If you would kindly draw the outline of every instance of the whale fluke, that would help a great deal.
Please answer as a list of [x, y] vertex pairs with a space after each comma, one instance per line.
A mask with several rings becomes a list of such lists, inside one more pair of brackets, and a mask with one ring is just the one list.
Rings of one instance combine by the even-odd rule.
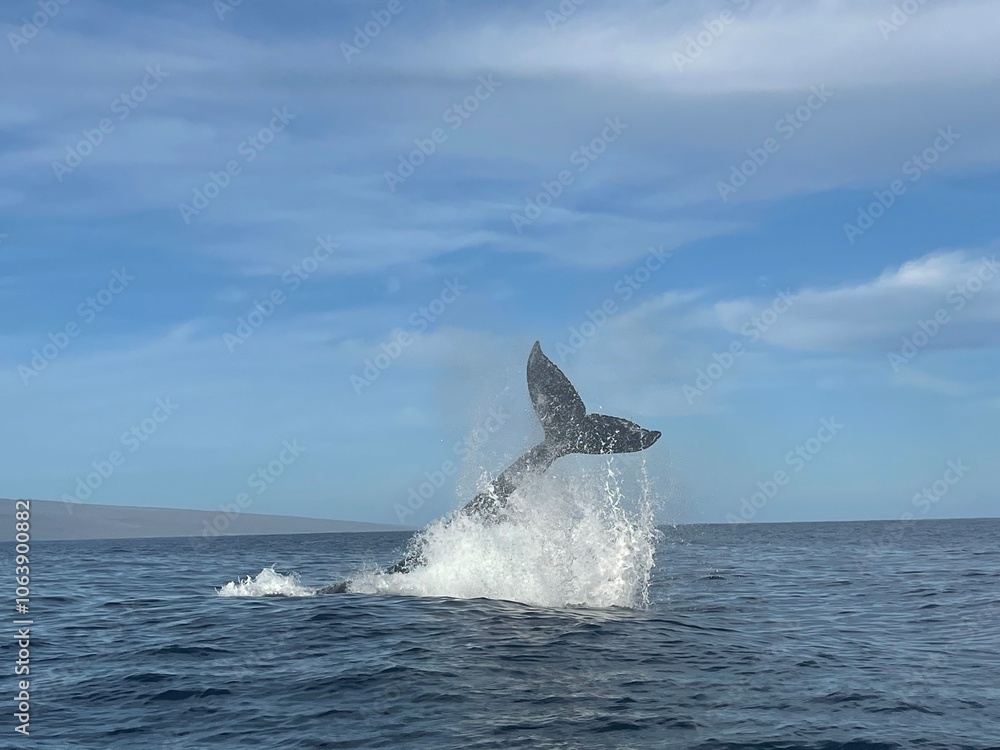
[[535, 342], [528, 359], [527, 372], [528, 389], [532, 404], [545, 433], [545, 440], [561, 453], [607, 454], [637, 452], [649, 447], [661, 436], [661, 432], [646, 430], [626, 419], [598, 414], [586, 414], [586, 408], [576, 389], [562, 371], [542, 352], [539, 342]]

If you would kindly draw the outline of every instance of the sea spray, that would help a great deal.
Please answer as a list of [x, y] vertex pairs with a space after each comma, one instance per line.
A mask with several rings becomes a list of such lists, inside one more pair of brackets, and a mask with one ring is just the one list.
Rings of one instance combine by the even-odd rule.
[[648, 479], [643, 471], [642, 489], [634, 510], [627, 510], [621, 479], [610, 456], [602, 472], [588, 472], [570, 477], [544, 476], [523, 486], [511, 496], [506, 519], [498, 523], [458, 514], [434, 522], [416, 536], [413, 543], [425, 563], [407, 574], [363, 574], [354, 578], [350, 589], [355, 592], [498, 599], [552, 607], [571, 606], [643, 608], [649, 604], [649, 586], [657, 536]]
[[[497, 599], [549, 607], [570, 606], [644, 608], [649, 607], [649, 590], [658, 533], [654, 522], [657, 506], [643, 459], [640, 464], [639, 491], [633, 501], [629, 501], [613, 456], [600, 468], [591, 467], [568, 475], [550, 474], [524, 484], [511, 496], [504, 520], [494, 521], [455, 513], [432, 523], [413, 537], [409, 551], [419, 551], [425, 563], [406, 574], [388, 574], [369, 566], [351, 575], [350, 591], [354, 593]], [[222, 596], [252, 597], [269, 596], [312, 596], [317, 590], [303, 585], [296, 573], [285, 575], [267, 567], [255, 576], [228, 583], [216, 591]]]
[[315, 590], [308, 588], [302, 584], [297, 574], [293, 573], [287, 575], [276, 572], [273, 567], [265, 568], [255, 577], [248, 576], [226, 584], [216, 591], [220, 596], [235, 597], [290, 596], [311, 596], [315, 594]]

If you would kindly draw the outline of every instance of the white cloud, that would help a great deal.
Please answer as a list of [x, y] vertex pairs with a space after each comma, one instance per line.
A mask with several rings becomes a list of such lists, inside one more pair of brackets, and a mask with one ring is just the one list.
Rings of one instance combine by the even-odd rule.
[[[994, 271], [988, 254], [952, 251], [935, 253], [886, 270], [873, 280], [851, 285], [791, 290], [794, 301], [786, 311], [772, 317], [764, 315], [778, 297], [760, 296], [710, 301], [709, 290], [663, 293], [630, 308], [627, 304], [577, 350], [556, 361], [582, 372], [609, 403], [627, 403], [641, 415], [674, 417], [714, 411], [741, 392], [763, 387], [817, 387], [828, 390], [898, 386], [950, 396], [982, 397], [992, 390], [977, 369], [946, 371], [932, 353], [941, 350], [989, 350], [1000, 344], [1000, 265]], [[947, 322], [917, 350], [922, 359], [894, 371], [887, 360], [888, 352], [899, 351], [902, 338], [911, 336], [940, 309], [948, 312]], [[683, 391], [737, 342], [744, 350], [701, 395], [690, 397]], [[566, 332], [555, 342], [568, 343]], [[755, 336], [746, 335], [748, 321]]]
[[[877, 23], [892, 15], [893, 3], [838, 0], [789, 4], [775, 0], [761, 0], [740, 11], [740, 3], [700, 2], [656, 6], [643, 2], [593, 4], [580, 8], [573, 18], [553, 31], [539, 12], [501, 19], [467, 19], [465, 24], [424, 39], [397, 46], [382, 56], [370, 56], [371, 62], [410, 60], [418, 68], [453, 74], [458, 70], [490, 69], [502, 74], [530, 77], [545, 76], [602, 79], [648, 91], [675, 92], [697, 95], [807, 89], [821, 81], [839, 88], [868, 88], [888, 84], [939, 84], [959, 78], [994, 81], [997, 56], [993, 31], [1000, 19], [1000, 7], [986, 0], [967, 0], [926, 5], [886, 40]], [[679, 64], [674, 54], [684, 54], [690, 39], [704, 33], [706, 23], [721, 29], [691, 62]], [[716, 23], [723, 12], [729, 11], [731, 23]], [[948, 50], [940, 56], [928, 55], [928, 49]]]
[[[926, 346], [932, 348], [994, 346], [1000, 342], [1000, 329], [990, 323], [1000, 322], [1000, 268], [991, 256], [954, 251], [931, 254], [886, 271], [873, 281], [827, 289], [804, 289], [799, 291], [791, 309], [761, 335], [767, 343], [791, 349], [822, 352], [858, 350], [871, 351], [897, 345], [900, 337], [911, 335], [918, 330], [921, 322], [930, 320], [942, 310], [947, 320]], [[759, 302], [746, 299], [717, 303], [715, 308], [720, 323], [726, 330], [737, 332], [749, 317], [762, 309]]]

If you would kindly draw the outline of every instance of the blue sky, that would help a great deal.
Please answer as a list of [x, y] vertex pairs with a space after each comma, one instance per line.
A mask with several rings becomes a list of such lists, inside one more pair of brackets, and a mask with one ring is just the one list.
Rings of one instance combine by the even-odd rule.
[[[248, 492], [253, 511], [396, 523], [395, 505], [451, 461], [446, 483], [403, 520], [418, 525], [452, 508], [538, 436], [523, 383], [523, 363], [535, 339], [576, 383], [589, 407], [631, 418], [665, 435], [645, 457], [668, 521], [769, 521], [996, 515], [1000, 496], [999, 271], [993, 264], [1000, 236], [1000, 134], [996, 129], [1000, 6], [988, 0], [901, 4], [847, 0], [727, 2], [295, 3], [101, 3], [73, 0], [63, 4], [9, 3], [0, 19], [3, 99], [0, 115], [0, 366], [5, 419], [1, 495], [55, 499], [76, 493], [90, 502], [215, 509]], [[778, 474], [786, 480], [755, 508], [747, 503]], [[471, 453], [455, 446], [477, 429], [485, 436]], [[269, 480], [258, 495], [250, 482], [261, 467]]]

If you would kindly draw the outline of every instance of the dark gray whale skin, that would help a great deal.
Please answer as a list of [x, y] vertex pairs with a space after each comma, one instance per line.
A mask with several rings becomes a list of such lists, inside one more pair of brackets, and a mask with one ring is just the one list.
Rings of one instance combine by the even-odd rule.
[[[587, 414], [584, 403], [568, 378], [542, 351], [539, 343], [535, 342], [527, 362], [527, 383], [530, 399], [544, 431], [544, 439], [521, 456], [492, 481], [489, 487], [464, 506], [459, 513], [495, 522], [502, 519], [504, 509], [512, 493], [530, 476], [544, 473], [557, 458], [574, 453], [589, 454], [608, 454], [638, 452], [651, 446], [662, 436], [659, 431], [645, 429], [627, 419], [599, 414]], [[407, 573], [424, 563], [419, 549], [387, 569], [386, 573]], [[344, 581], [322, 589], [317, 593], [343, 593], [349, 591], [350, 581]]]

